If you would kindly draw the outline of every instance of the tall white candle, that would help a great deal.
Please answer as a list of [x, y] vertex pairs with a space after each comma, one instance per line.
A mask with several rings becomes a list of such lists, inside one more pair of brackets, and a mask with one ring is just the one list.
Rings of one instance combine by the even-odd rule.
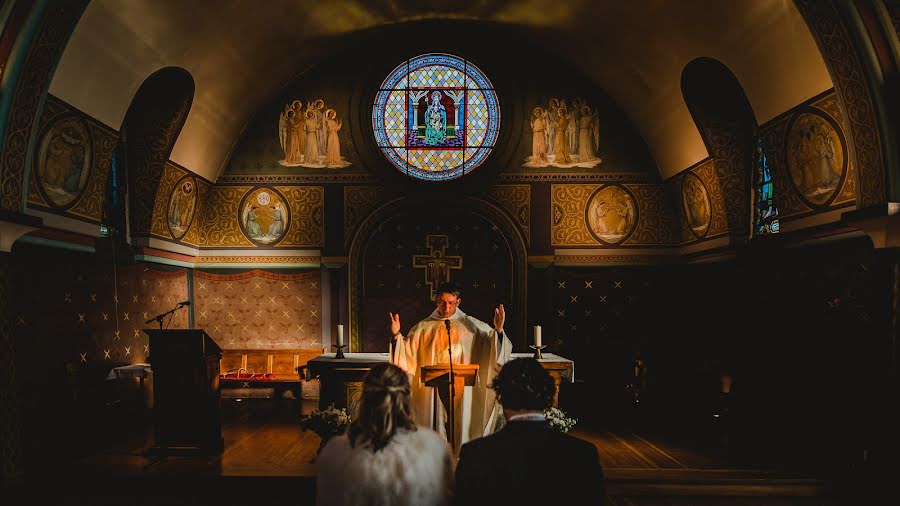
[[338, 324], [337, 327], [337, 345], [342, 347], [343, 343], [343, 330], [344, 328], [342, 324]]
[[537, 348], [541, 346], [541, 328], [539, 325], [535, 325], [537, 326], [534, 326], [534, 344]]

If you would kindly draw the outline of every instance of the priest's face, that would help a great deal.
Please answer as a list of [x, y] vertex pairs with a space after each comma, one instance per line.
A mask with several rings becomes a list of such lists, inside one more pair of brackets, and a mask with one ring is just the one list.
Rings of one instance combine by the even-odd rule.
[[457, 297], [451, 293], [445, 292], [438, 294], [435, 300], [437, 308], [442, 317], [447, 318], [454, 314], [458, 306], [461, 302], [461, 298]]

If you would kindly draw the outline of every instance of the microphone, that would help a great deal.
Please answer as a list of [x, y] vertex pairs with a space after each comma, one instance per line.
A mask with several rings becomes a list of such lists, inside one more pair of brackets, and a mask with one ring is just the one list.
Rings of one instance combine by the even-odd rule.
[[447, 329], [448, 338], [449, 340], [450, 334], [450, 323], [449, 319], [445, 319], [444, 321], [446, 329]]
[[187, 300], [189, 301], [183, 301], [178, 303], [179, 306], [189, 306], [191, 305], [191, 301]]

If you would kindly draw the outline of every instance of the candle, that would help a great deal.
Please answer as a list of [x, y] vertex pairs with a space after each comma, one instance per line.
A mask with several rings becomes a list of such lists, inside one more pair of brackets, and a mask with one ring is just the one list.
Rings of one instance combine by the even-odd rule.
[[537, 326], [534, 326], [534, 344], [537, 348], [541, 346], [541, 328], [539, 325], [535, 325]]
[[343, 344], [343, 325], [338, 323], [337, 328], [337, 346], [342, 346]]

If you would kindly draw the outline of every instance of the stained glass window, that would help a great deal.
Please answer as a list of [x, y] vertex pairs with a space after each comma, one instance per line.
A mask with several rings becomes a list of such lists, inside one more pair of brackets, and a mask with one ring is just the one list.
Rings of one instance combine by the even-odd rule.
[[376, 96], [373, 111], [373, 129], [377, 144], [388, 159], [398, 170], [412, 177], [435, 181], [455, 179], [471, 172], [485, 160], [495, 144], [499, 132], [500, 114], [497, 96], [492, 84], [481, 70], [466, 60], [449, 54], [425, 54], [408, 60], [395, 68], [383, 82]]
[[760, 236], [779, 232], [778, 210], [775, 204], [772, 179], [767, 157], [764, 148], [762, 140], [757, 143], [755, 157], [753, 183], [752, 187], [754, 206], [753, 227], [752, 236]]

